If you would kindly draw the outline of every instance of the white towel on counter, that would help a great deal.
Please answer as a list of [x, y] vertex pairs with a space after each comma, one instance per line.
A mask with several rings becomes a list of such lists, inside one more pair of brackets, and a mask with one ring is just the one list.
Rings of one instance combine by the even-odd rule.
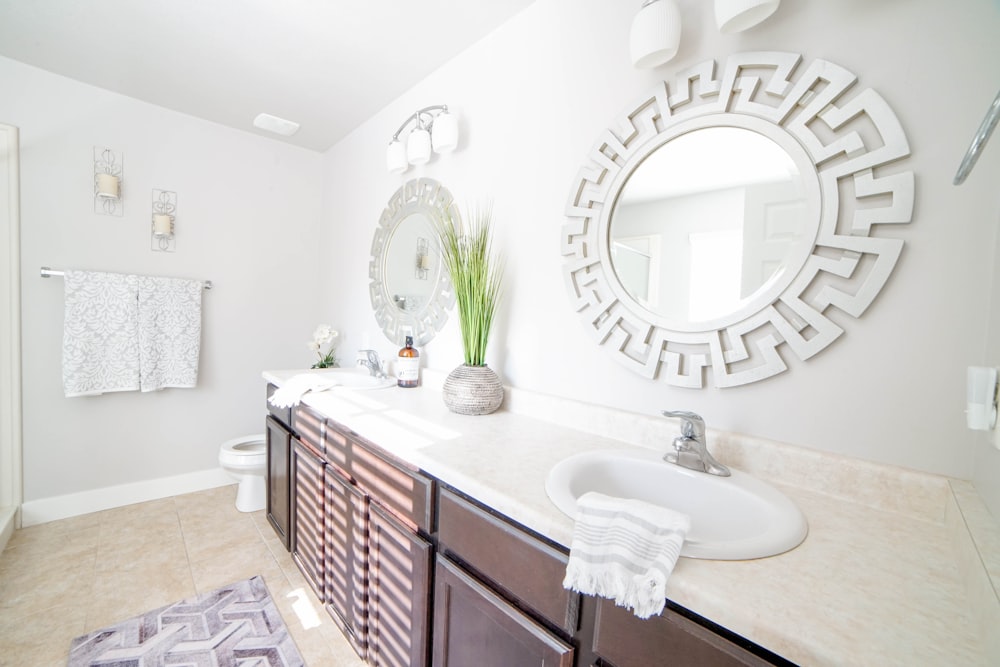
[[140, 360], [140, 386], [143, 393], [169, 387], [178, 388], [194, 388], [197, 384], [200, 351], [203, 281], [150, 276], [138, 276], [138, 340]]
[[321, 377], [320, 375], [304, 373], [293, 376], [280, 387], [274, 391], [268, 401], [273, 405], [280, 408], [291, 407], [298, 404], [303, 396], [310, 391], [319, 392], [340, 385], [337, 381]]
[[681, 513], [638, 500], [615, 498], [590, 491], [577, 500], [578, 511], [572, 539], [570, 555], [563, 587], [583, 593], [613, 599], [617, 605], [631, 609], [640, 619], [661, 613], [665, 605], [667, 580], [674, 568], [690, 525], [690, 517]]
[[64, 393], [66, 397], [83, 396], [119, 391], [137, 390], [140, 384], [139, 367], [137, 276], [112, 273], [66, 270], [64, 274], [65, 303], [62, 353]]

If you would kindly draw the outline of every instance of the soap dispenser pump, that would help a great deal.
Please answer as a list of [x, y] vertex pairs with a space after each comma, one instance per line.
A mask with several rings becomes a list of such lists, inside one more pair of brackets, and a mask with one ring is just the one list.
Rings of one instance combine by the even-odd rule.
[[396, 368], [397, 380], [397, 386], [405, 388], [413, 388], [418, 386], [419, 382], [419, 353], [417, 349], [413, 347], [413, 340], [412, 336], [405, 336], [405, 346], [399, 350]]

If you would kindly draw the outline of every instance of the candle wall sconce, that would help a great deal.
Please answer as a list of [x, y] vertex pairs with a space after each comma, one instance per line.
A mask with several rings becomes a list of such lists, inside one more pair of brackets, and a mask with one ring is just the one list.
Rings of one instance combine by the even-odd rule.
[[418, 237], [417, 240], [416, 266], [415, 277], [421, 280], [427, 280], [431, 263], [429, 244], [428, 239], [423, 237]]
[[121, 217], [123, 213], [122, 186], [123, 174], [123, 154], [108, 148], [93, 147], [94, 173], [94, 212], [100, 214]]
[[151, 249], [155, 251], [173, 252], [175, 248], [175, 222], [177, 198], [176, 192], [153, 189], [152, 194], [151, 239]]

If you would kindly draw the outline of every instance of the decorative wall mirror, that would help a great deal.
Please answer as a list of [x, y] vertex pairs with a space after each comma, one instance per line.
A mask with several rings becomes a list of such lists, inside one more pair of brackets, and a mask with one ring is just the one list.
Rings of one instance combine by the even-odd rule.
[[395, 344], [402, 345], [407, 335], [411, 335], [417, 346], [428, 343], [446, 323], [449, 309], [455, 301], [450, 281], [439, 257], [436, 229], [447, 216], [460, 221], [460, 214], [451, 194], [442, 184], [432, 179], [422, 178], [408, 181], [393, 194], [381, 216], [372, 241], [369, 269], [371, 302], [377, 321], [387, 338]]
[[784, 372], [783, 345], [805, 360], [827, 347], [844, 331], [826, 313], [832, 306], [856, 318], [871, 304], [892, 272], [904, 241], [887, 237], [888, 226], [873, 236], [873, 225], [905, 224], [911, 220], [914, 194], [913, 174], [897, 165], [910, 151], [898, 120], [881, 96], [869, 89], [852, 92], [857, 77], [841, 67], [821, 59], [804, 66], [798, 53], [757, 52], [731, 55], [719, 72], [711, 60], [681, 72], [673, 84], [663, 83], [638, 100], [598, 140], [574, 182], [561, 240], [570, 297], [592, 337], [626, 366], [647, 377], [684, 387], [703, 387], [709, 372], [716, 387], [738, 386]]

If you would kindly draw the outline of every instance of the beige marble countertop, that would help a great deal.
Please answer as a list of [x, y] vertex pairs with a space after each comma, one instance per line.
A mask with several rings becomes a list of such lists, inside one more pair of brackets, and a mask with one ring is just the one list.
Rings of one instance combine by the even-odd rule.
[[[773, 483], [797, 503], [809, 521], [809, 535], [799, 547], [779, 556], [747, 561], [716, 561], [680, 558], [668, 583], [668, 598], [800, 665], [1000, 665], [1000, 614], [994, 558], [984, 556], [982, 541], [972, 539], [970, 521], [985, 524], [985, 541], [996, 548], [996, 529], [969, 483], [835, 456], [773, 442], [709, 431], [709, 448], [720, 461]], [[677, 432], [676, 422], [509, 389], [503, 409], [491, 415], [475, 417], [452, 414], [443, 404], [434, 380], [427, 373], [422, 388], [357, 391], [339, 387], [305, 396], [302, 401], [443, 482], [466, 493], [529, 528], [568, 548], [574, 523], [550, 502], [543, 487], [550, 468], [563, 458], [583, 451], [650, 446], [665, 449]], [[279, 385], [300, 371], [268, 371], [263, 378]]]

